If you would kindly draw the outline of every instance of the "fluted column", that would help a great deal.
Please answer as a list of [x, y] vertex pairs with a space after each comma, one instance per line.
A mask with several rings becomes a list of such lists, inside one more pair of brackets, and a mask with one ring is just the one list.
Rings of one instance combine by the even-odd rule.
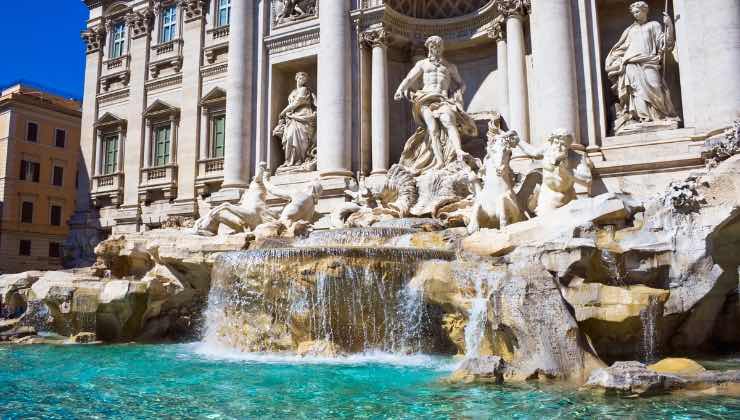
[[224, 181], [221, 189], [245, 188], [249, 181], [249, 168], [251, 160], [250, 142], [251, 138], [252, 103], [252, 38], [254, 5], [254, 1], [234, 1], [231, 6], [230, 35], [228, 57], [228, 68], [226, 115], [226, 139], [224, 165]]
[[505, 19], [500, 15], [494, 22], [493, 30], [489, 33], [489, 37], [493, 39], [496, 43], [497, 49], [497, 74], [498, 80], [496, 96], [500, 97], [498, 112], [503, 116], [504, 120], [508, 121], [509, 113], [509, 91], [508, 68], [508, 56], [505, 26]]
[[377, 29], [363, 34], [363, 40], [372, 47], [372, 52], [371, 120], [372, 134], [372, 174], [385, 174], [388, 168], [390, 153], [390, 128], [389, 111], [388, 70], [387, 48], [388, 34], [384, 29]]
[[322, 176], [353, 176], [350, 167], [351, 139], [350, 132], [351, 117], [350, 112], [351, 96], [350, 75], [351, 67], [350, 44], [351, 34], [349, 10], [350, 10], [350, 1], [323, 1], [319, 12], [320, 36], [320, 46], [318, 56], [318, 77], [317, 81], [318, 111], [317, 135], [318, 161], [318, 168]]
[[537, 117], [537, 131], [534, 136], [540, 140], [557, 128], [565, 129], [574, 134], [576, 142], [579, 142], [578, 99], [575, 58], [574, 52], [575, 48], [573, 29], [573, 21], [570, 0], [533, 0], [530, 20], [533, 60], [533, 70], [537, 95], [537, 108], [543, 110]]
[[508, 125], [510, 129], [516, 130], [524, 141], [531, 142], [529, 128], [529, 113], [528, 92], [526, 75], [524, 25], [524, 19], [529, 10], [530, 0], [498, 0], [497, 7], [506, 20], [507, 58], [508, 63], [509, 111]]

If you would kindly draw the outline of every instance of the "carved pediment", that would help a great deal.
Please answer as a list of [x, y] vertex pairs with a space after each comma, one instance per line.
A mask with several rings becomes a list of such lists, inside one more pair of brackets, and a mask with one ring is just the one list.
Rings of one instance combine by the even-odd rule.
[[144, 113], [144, 117], [148, 119], [159, 117], [172, 116], [176, 116], [180, 114], [180, 109], [172, 106], [163, 101], [157, 99], [146, 109]]
[[218, 87], [215, 87], [204, 96], [201, 99], [201, 105], [207, 107], [212, 105], [221, 104], [226, 101], [226, 91]]
[[117, 128], [124, 129], [127, 123], [127, 120], [121, 118], [110, 112], [107, 112], [100, 117], [95, 124], [95, 127], [100, 128]]

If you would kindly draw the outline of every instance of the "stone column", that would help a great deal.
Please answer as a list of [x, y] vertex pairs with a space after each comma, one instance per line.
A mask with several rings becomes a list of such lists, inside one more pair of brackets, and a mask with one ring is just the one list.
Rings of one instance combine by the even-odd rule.
[[530, 0], [498, 0], [497, 7], [506, 20], [507, 49], [509, 98], [509, 115], [508, 124], [509, 128], [517, 131], [523, 140], [531, 143], [529, 128], [529, 115], [528, 92], [526, 74], [524, 28], [524, 19], [529, 10]]
[[496, 96], [500, 98], [498, 111], [504, 119], [508, 121], [509, 115], [509, 87], [508, 64], [508, 55], [506, 38], [505, 23], [504, 18], [500, 16], [495, 20], [493, 30], [489, 33], [489, 37], [493, 39], [496, 43], [497, 49], [497, 74], [498, 80]]
[[144, 150], [142, 162], [142, 168], [149, 168], [151, 165], [151, 146], [152, 124], [150, 119], [146, 119], [145, 123], [144, 144]]
[[372, 135], [372, 175], [387, 173], [390, 154], [390, 132], [389, 111], [388, 70], [387, 48], [388, 34], [383, 28], [362, 34], [364, 41], [372, 47], [371, 123]]
[[119, 143], [117, 151], [117, 165], [116, 172], [124, 172], [125, 163], [124, 158], [125, 160], [125, 153], [124, 151], [127, 143], [126, 138], [122, 133], [118, 140]]
[[366, 43], [361, 35], [359, 35], [360, 57], [360, 101], [361, 113], [360, 118], [361, 122], [360, 139], [360, 151], [361, 155], [360, 162], [360, 170], [363, 175], [367, 175], [371, 172], [372, 158], [371, 152], [372, 148], [371, 106], [372, 107], [371, 95], [372, 87], [372, 74], [371, 70], [372, 64], [372, 47]]
[[573, 23], [570, 0], [533, 0], [530, 20], [533, 60], [533, 70], [537, 95], [537, 107], [543, 111], [537, 115], [537, 129], [533, 136], [537, 139], [542, 139], [554, 130], [560, 128], [566, 129], [574, 135], [575, 142], [579, 144], [578, 96], [575, 65]]
[[102, 136], [100, 131], [96, 129], [95, 132], [95, 164], [94, 171], [92, 171], [92, 176], [101, 175], [104, 173], [102, 168], [103, 162], [103, 157]]
[[208, 108], [202, 106], [201, 111], [200, 138], [199, 151], [199, 155], [197, 160], [201, 160], [209, 158], [210, 126], [210, 122]]
[[221, 189], [241, 189], [246, 188], [249, 182], [249, 170], [251, 159], [250, 141], [251, 137], [252, 103], [252, 59], [253, 53], [252, 39], [254, 7], [254, 1], [234, 1], [231, 8], [230, 35], [228, 57], [228, 68], [226, 115], [226, 138], [224, 168], [224, 180]]
[[178, 150], [177, 143], [178, 138], [177, 125], [177, 121], [174, 115], [170, 115], [170, 159], [169, 164], [173, 165], [177, 163], [177, 154]]
[[318, 77], [317, 81], [318, 111], [317, 133], [318, 169], [322, 176], [353, 176], [350, 167], [351, 141], [350, 129], [351, 119], [350, 109], [351, 99], [350, 73], [351, 69], [351, 52], [350, 44], [351, 34], [349, 10], [351, 2], [343, 0], [339, 1], [323, 1], [319, 12], [320, 36], [320, 44], [318, 56]]

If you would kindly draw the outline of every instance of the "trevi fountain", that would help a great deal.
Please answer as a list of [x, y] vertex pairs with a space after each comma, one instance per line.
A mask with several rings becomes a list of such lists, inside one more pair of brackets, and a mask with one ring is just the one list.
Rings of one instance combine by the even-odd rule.
[[[248, 147], [232, 140], [240, 131], [228, 120], [223, 187], [205, 195], [195, 212], [132, 230], [116, 224], [87, 260], [83, 249], [70, 251], [69, 270], [8, 274], [0, 277], [0, 412], [56, 417], [399, 418], [740, 418], [740, 126], [738, 102], [740, 8], [731, 0], [651, 2], [577, 0], [393, 1], [297, 1], [233, 1], [228, 78], [240, 79], [253, 64], [239, 64], [238, 32], [263, 16], [269, 51], [248, 52], [257, 65], [269, 70], [271, 82], [227, 85], [227, 118], [249, 109], [232, 87], [249, 85], [269, 106], [255, 105], [254, 130], [270, 140], [252, 150], [253, 171], [240, 188], [232, 181], [245, 171], [233, 166]], [[707, 43], [725, 42], [726, 48], [700, 51], [690, 32], [702, 33]], [[101, 220], [124, 208], [104, 205], [95, 209]], [[721, 73], [720, 61], [735, 63], [735, 73]], [[208, 2], [182, 1], [185, 12]], [[152, 204], [139, 202], [142, 219]]]

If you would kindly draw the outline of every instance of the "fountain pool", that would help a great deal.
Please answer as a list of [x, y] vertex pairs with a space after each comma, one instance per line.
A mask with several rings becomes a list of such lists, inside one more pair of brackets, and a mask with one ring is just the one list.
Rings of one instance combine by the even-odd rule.
[[179, 345], [25, 346], [0, 347], [0, 418], [89, 418], [94, 417], [117, 418], [351, 418], [573, 418], [731, 418], [740, 416], [740, 400], [729, 397], [700, 397], [670, 396], [647, 399], [624, 399], [603, 397], [568, 389], [529, 385], [519, 386], [451, 386], [442, 382], [456, 363], [453, 359], [422, 356], [360, 355], [329, 360], [246, 354], [223, 351], [201, 344]]

